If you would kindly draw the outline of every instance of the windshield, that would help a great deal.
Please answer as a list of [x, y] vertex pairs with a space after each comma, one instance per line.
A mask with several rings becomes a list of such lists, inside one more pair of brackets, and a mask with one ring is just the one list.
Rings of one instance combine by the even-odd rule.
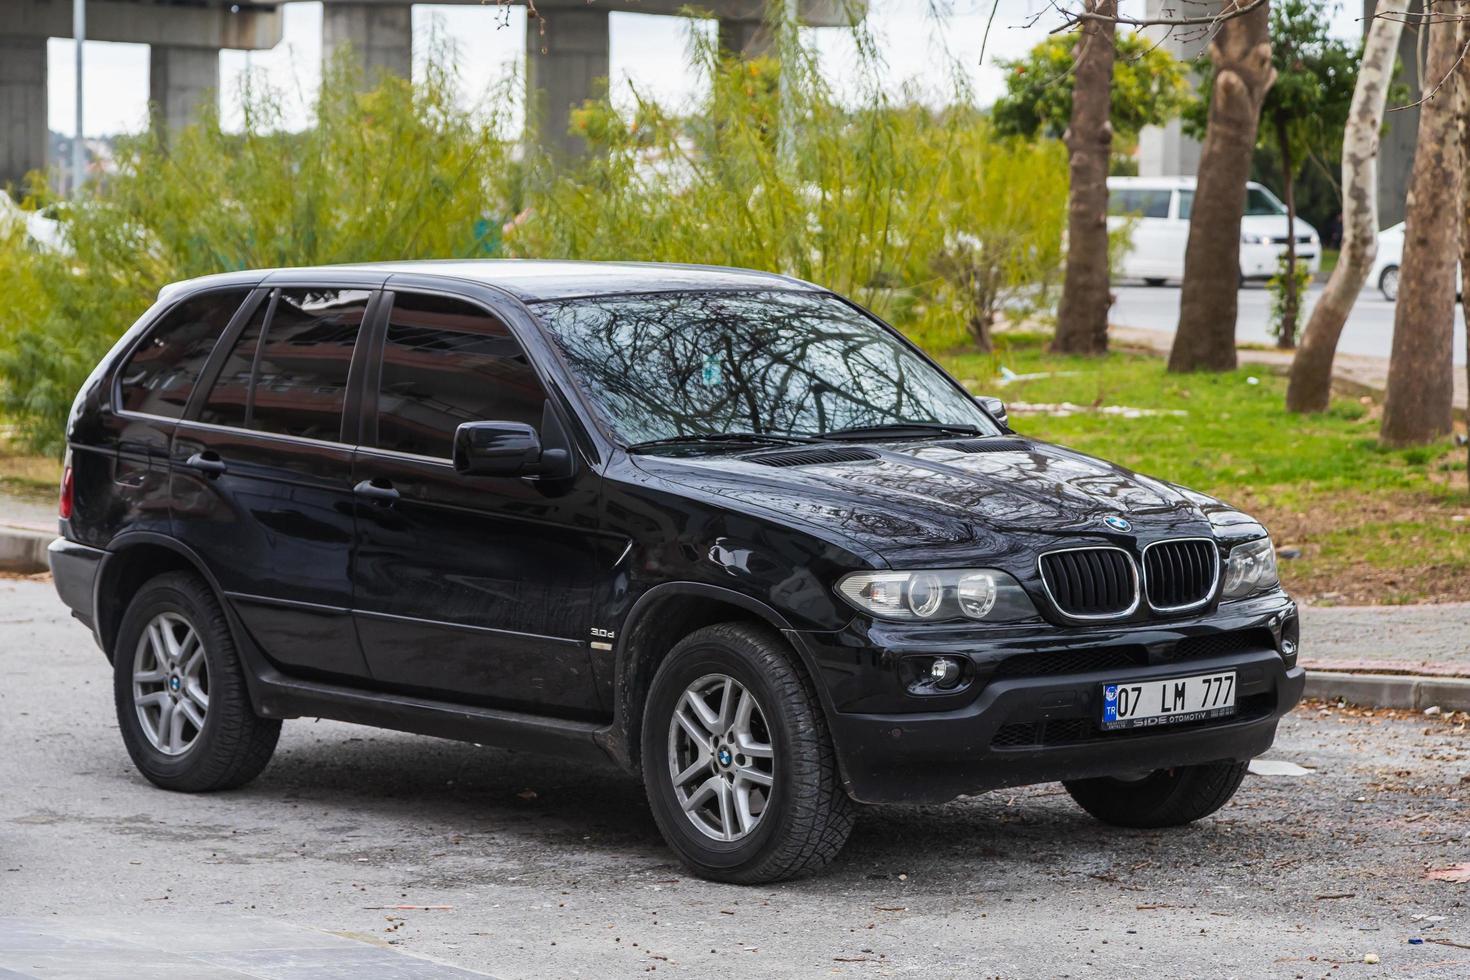
[[1285, 206], [1278, 201], [1271, 193], [1263, 188], [1248, 186], [1244, 214], [1250, 216], [1260, 216], [1281, 215], [1286, 213]]
[[[1258, 187], [1247, 187], [1243, 214], [1250, 216], [1264, 216], [1286, 214], [1285, 207], [1270, 192]], [[1179, 218], [1187, 220], [1191, 217], [1194, 194], [1193, 190], [1180, 190]]]
[[734, 431], [780, 435], [817, 435], [845, 428], [921, 423], [975, 427], [980, 433], [997, 434], [997, 428], [957, 386], [879, 324], [834, 297], [821, 294], [770, 291], [743, 293], [674, 293], [584, 298], [534, 304], [581, 387], [619, 439], [629, 444]]

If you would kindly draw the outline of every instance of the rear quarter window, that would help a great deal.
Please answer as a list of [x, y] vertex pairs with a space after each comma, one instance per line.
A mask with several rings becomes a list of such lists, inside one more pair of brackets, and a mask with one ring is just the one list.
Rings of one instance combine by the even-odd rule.
[[149, 329], [143, 341], [130, 355], [119, 373], [119, 407], [124, 411], [174, 418], [181, 417], [205, 363], [228, 324], [251, 290], [246, 288], [212, 292], [187, 299], [171, 309]]

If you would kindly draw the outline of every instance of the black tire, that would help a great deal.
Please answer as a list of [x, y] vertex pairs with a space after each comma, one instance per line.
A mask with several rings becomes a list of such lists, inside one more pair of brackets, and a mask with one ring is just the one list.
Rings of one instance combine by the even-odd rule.
[[1166, 280], [1162, 278], [1151, 278], [1144, 278], [1143, 281], [1145, 285], [1152, 288], [1164, 287]]
[[[770, 883], [818, 871], [832, 861], [846, 842], [854, 822], [856, 807], [843, 788], [824, 714], [809, 680], [793, 661], [790, 649], [774, 631], [753, 624], [726, 623], [700, 629], [678, 643], [659, 667], [650, 687], [642, 725], [642, 770], [651, 810], [667, 843], [694, 874], [712, 880], [742, 884]], [[761, 817], [744, 838], [731, 841], [715, 840], [701, 832], [679, 803], [670, 766], [670, 729], [675, 711], [689, 686], [712, 674], [729, 676], [754, 695], [769, 735], [773, 765], [772, 788]]]
[[[240, 660], [223, 609], [207, 584], [194, 574], [173, 571], [146, 582], [130, 603], [119, 628], [113, 650], [115, 706], [124, 743], [137, 769], [158, 787], [185, 792], [203, 792], [239, 788], [257, 776], [268, 764], [279, 737], [282, 722], [258, 717], [253, 711]], [[169, 754], [154, 745], [135, 706], [133, 684], [135, 662], [145, 629], [162, 613], [178, 617], [196, 632], [202, 646], [207, 677], [207, 708], [190, 744], [180, 754]]]
[[1065, 781], [1063, 785], [1074, 800], [1088, 813], [1099, 820], [1115, 826], [1147, 829], [1180, 826], [1214, 813], [1229, 801], [1240, 785], [1246, 773], [1248, 763], [1244, 761], [1223, 761], [1156, 771], [1141, 779], [1129, 780], [1110, 777]]
[[1389, 302], [1396, 302], [1399, 289], [1400, 270], [1398, 266], [1387, 266], [1381, 274], [1377, 285], [1382, 296]]

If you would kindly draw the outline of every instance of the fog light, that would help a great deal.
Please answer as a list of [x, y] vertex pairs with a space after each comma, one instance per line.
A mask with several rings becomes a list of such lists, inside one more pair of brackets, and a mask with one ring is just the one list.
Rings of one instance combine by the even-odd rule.
[[930, 677], [936, 687], [945, 688], [953, 687], [960, 679], [961, 669], [959, 662], [951, 658], [938, 658], [930, 665]]

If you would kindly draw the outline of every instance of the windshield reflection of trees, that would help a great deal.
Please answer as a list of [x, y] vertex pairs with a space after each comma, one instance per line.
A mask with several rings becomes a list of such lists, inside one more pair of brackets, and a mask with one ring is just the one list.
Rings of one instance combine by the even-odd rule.
[[759, 293], [689, 293], [587, 298], [544, 304], [540, 307], [566, 359], [617, 432], [631, 442], [732, 430], [768, 433], [808, 433], [899, 422], [940, 422], [992, 429], [964, 393], [879, 326], [831, 296], [765, 292]]

